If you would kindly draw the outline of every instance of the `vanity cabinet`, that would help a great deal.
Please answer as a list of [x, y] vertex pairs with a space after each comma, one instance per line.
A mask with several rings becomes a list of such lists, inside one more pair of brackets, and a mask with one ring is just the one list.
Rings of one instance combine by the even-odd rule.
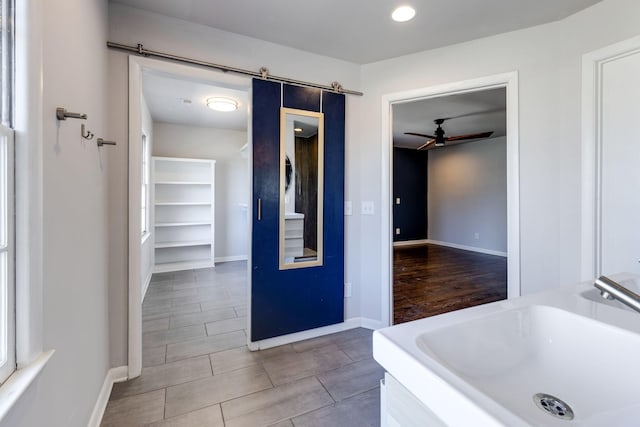
[[214, 194], [215, 160], [186, 158], [153, 157], [153, 192], [155, 247], [155, 263], [154, 272], [163, 272], [199, 268], [214, 267]]
[[385, 377], [381, 382], [380, 393], [381, 391], [381, 427], [446, 427], [446, 424], [439, 418], [432, 411], [391, 375], [385, 372]]

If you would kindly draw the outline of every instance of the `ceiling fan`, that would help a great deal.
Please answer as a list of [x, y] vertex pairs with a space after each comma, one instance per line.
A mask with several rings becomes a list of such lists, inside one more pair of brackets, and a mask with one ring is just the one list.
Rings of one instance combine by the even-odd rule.
[[410, 135], [428, 138], [430, 140], [416, 149], [421, 150], [426, 148], [433, 144], [437, 147], [444, 146], [447, 141], [458, 141], [476, 139], [487, 138], [493, 134], [493, 131], [484, 132], [461, 135], [453, 136], [445, 136], [445, 132], [441, 126], [448, 118], [435, 119], [434, 122], [437, 126], [435, 131], [435, 135], [431, 135], [412, 132], [405, 132], [406, 135]]

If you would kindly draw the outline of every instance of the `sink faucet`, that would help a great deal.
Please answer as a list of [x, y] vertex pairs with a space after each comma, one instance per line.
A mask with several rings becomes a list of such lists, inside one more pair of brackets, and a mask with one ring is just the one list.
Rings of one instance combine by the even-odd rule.
[[611, 300], [615, 299], [623, 303], [639, 313], [640, 311], [640, 295], [639, 295], [618, 283], [605, 276], [601, 276], [595, 281], [594, 286], [600, 290], [601, 297]]

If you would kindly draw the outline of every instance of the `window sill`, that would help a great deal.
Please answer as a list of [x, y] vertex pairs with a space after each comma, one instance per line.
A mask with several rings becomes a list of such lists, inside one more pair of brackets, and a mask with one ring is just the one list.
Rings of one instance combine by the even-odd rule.
[[0, 421], [6, 416], [14, 405], [20, 398], [23, 394], [36, 379], [49, 361], [55, 350], [50, 350], [40, 354], [35, 360], [26, 366], [15, 371], [0, 388]]

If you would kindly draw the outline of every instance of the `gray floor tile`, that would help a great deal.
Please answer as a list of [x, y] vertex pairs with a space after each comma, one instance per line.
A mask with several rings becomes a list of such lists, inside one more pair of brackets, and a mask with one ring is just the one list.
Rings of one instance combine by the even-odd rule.
[[253, 352], [249, 351], [247, 346], [241, 347], [225, 351], [214, 353], [209, 355], [213, 369], [214, 375], [239, 369], [257, 365], [258, 363], [258, 356]]
[[172, 291], [174, 285], [173, 281], [167, 281], [163, 282], [154, 282], [150, 283], [150, 284], [145, 295], [145, 298], [156, 293], [164, 292], [168, 291]]
[[286, 421], [279, 422], [275, 424], [270, 425], [269, 427], [294, 427], [294, 426], [291, 420], [284, 420]]
[[356, 361], [368, 359], [372, 358], [373, 356], [372, 335], [369, 335], [342, 342], [337, 344], [352, 360]]
[[244, 330], [248, 327], [247, 318], [242, 317], [240, 318], [235, 318], [229, 319], [206, 323], [206, 327], [207, 335], [211, 336], [235, 331]]
[[331, 370], [352, 363], [351, 359], [334, 344], [300, 353], [284, 353], [281, 355], [267, 358], [263, 361], [263, 365], [268, 374], [275, 385], [283, 384], [289, 382], [302, 378]]
[[158, 319], [143, 321], [142, 326], [142, 333], [149, 332], [165, 330], [169, 329], [170, 318], [161, 318]]
[[192, 325], [194, 325], [237, 317], [234, 309], [229, 307], [227, 307], [188, 314], [176, 315], [171, 317], [170, 328], [177, 328]]
[[247, 305], [240, 305], [242, 306], [238, 306], [234, 307], [237, 317], [247, 317], [248, 310], [247, 309]]
[[294, 353], [295, 351], [291, 343], [284, 345], [254, 352], [254, 353], [259, 359], [263, 361], [273, 357], [280, 356], [287, 353]]
[[[219, 263], [216, 268], [169, 273], [154, 279], [148, 290], [143, 306], [144, 331], [143, 370], [141, 377], [127, 383], [115, 385], [104, 421], [114, 426], [140, 426], [145, 425], [182, 427], [223, 426], [223, 415], [229, 426], [241, 425], [281, 427], [294, 427], [296, 421], [305, 425], [338, 426], [369, 425], [370, 401], [374, 401], [374, 417], [378, 417], [378, 381], [383, 372], [371, 358], [371, 331], [359, 328], [306, 341], [252, 353], [247, 349], [245, 332], [247, 309], [247, 271], [245, 262]], [[348, 411], [362, 411], [354, 415]]]
[[194, 303], [174, 307], [169, 304], [165, 307], [156, 307], [148, 309], [143, 307], [142, 314], [143, 320], [151, 320], [165, 317], [169, 317], [173, 315], [185, 314], [199, 312], [201, 311], [201, 307], [199, 303]]
[[295, 427], [324, 427], [329, 426], [352, 427], [376, 427], [380, 426], [380, 396], [379, 387], [368, 392], [360, 394], [332, 405], [292, 419]]
[[158, 331], [143, 333], [142, 338], [142, 343], [143, 347], [155, 347], [161, 345], [177, 343], [201, 337], [206, 336], [206, 331], [203, 325], [193, 325], [187, 327], [165, 330], [167, 331]]
[[151, 424], [147, 427], [224, 427], [220, 406], [218, 404], [211, 406], [182, 415]]
[[261, 367], [255, 366], [213, 376], [209, 378], [193, 381], [188, 383], [167, 388], [165, 415], [168, 418], [228, 400], [232, 399], [272, 387], [268, 377]]
[[159, 365], [165, 363], [166, 355], [166, 345], [155, 347], [151, 347], [143, 348], [142, 355], [142, 361], [143, 367], [149, 367]]
[[109, 401], [101, 425], [103, 427], [130, 427], [139, 426], [156, 421], [162, 420], [164, 415], [165, 391], [164, 389], [116, 400]]
[[246, 336], [243, 331], [236, 331], [234, 332], [207, 337], [197, 339], [169, 345], [167, 347], [167, 352], [166, 361], [170, 362], [191, 357], [213, 353], [239, 347], [246, 346]]
[[145, 304], [157, 302], [164, 301], [175, 298], [185, 297], [197, 295], [197, 288], [189, 288], [176, 290], [172, 288], [175, 285], [171, 285], [172, 290], [155, 291], [150, 294], [148, 292], [144, 301]]
[[123, 397], [160, 389], [194, 380], [212, 376], [211, 364], [208, 356], [202, 356], [185, 360], [174, 363], [170, 363], [152, 367], [143, 368], [141, 376], [132, 380], [115, 384], [112, 391], [112, 399], [117, 399]]
[[384, 369], [373, 359], [368, 359], [363, 361], [347, 365], [334, 370], [322, 373], [317, 376], [320, 382], [323, 384], [334, 400], [339, 401], [375, 388], [379, 386], [380, 381], [384, 376]]
[[194, 303], [208, 303], [214, 301], [223, 301], [231, 298], [226, 290], [227, 289], [214, 289], [207, 293], [200, 293], [191, 296], [172, 298], [172, 305], [175, 306]]
[[232, 307], [245, 304], [247, 303], [247, 298], [241, 297], [229, 297], [224, 299], [212, 300], [201, 303], [202, 311], [210, 310], [220, 308], [228, 307]]
[[298, 352], [302, 352], [318, 348], [322, 348], [335, 343], [333, 335], [326, 335], [298, 342], [292, 343], [294, 350]]
[[310, 377], [298, 381], [222, 403], [222, 410], [226, 427], [233, 427], [245, 426], [249, 427], [268, 426], [272, 424], [287, 420], [293, 417], [333, 403], [332, 399], [315, 377]]

